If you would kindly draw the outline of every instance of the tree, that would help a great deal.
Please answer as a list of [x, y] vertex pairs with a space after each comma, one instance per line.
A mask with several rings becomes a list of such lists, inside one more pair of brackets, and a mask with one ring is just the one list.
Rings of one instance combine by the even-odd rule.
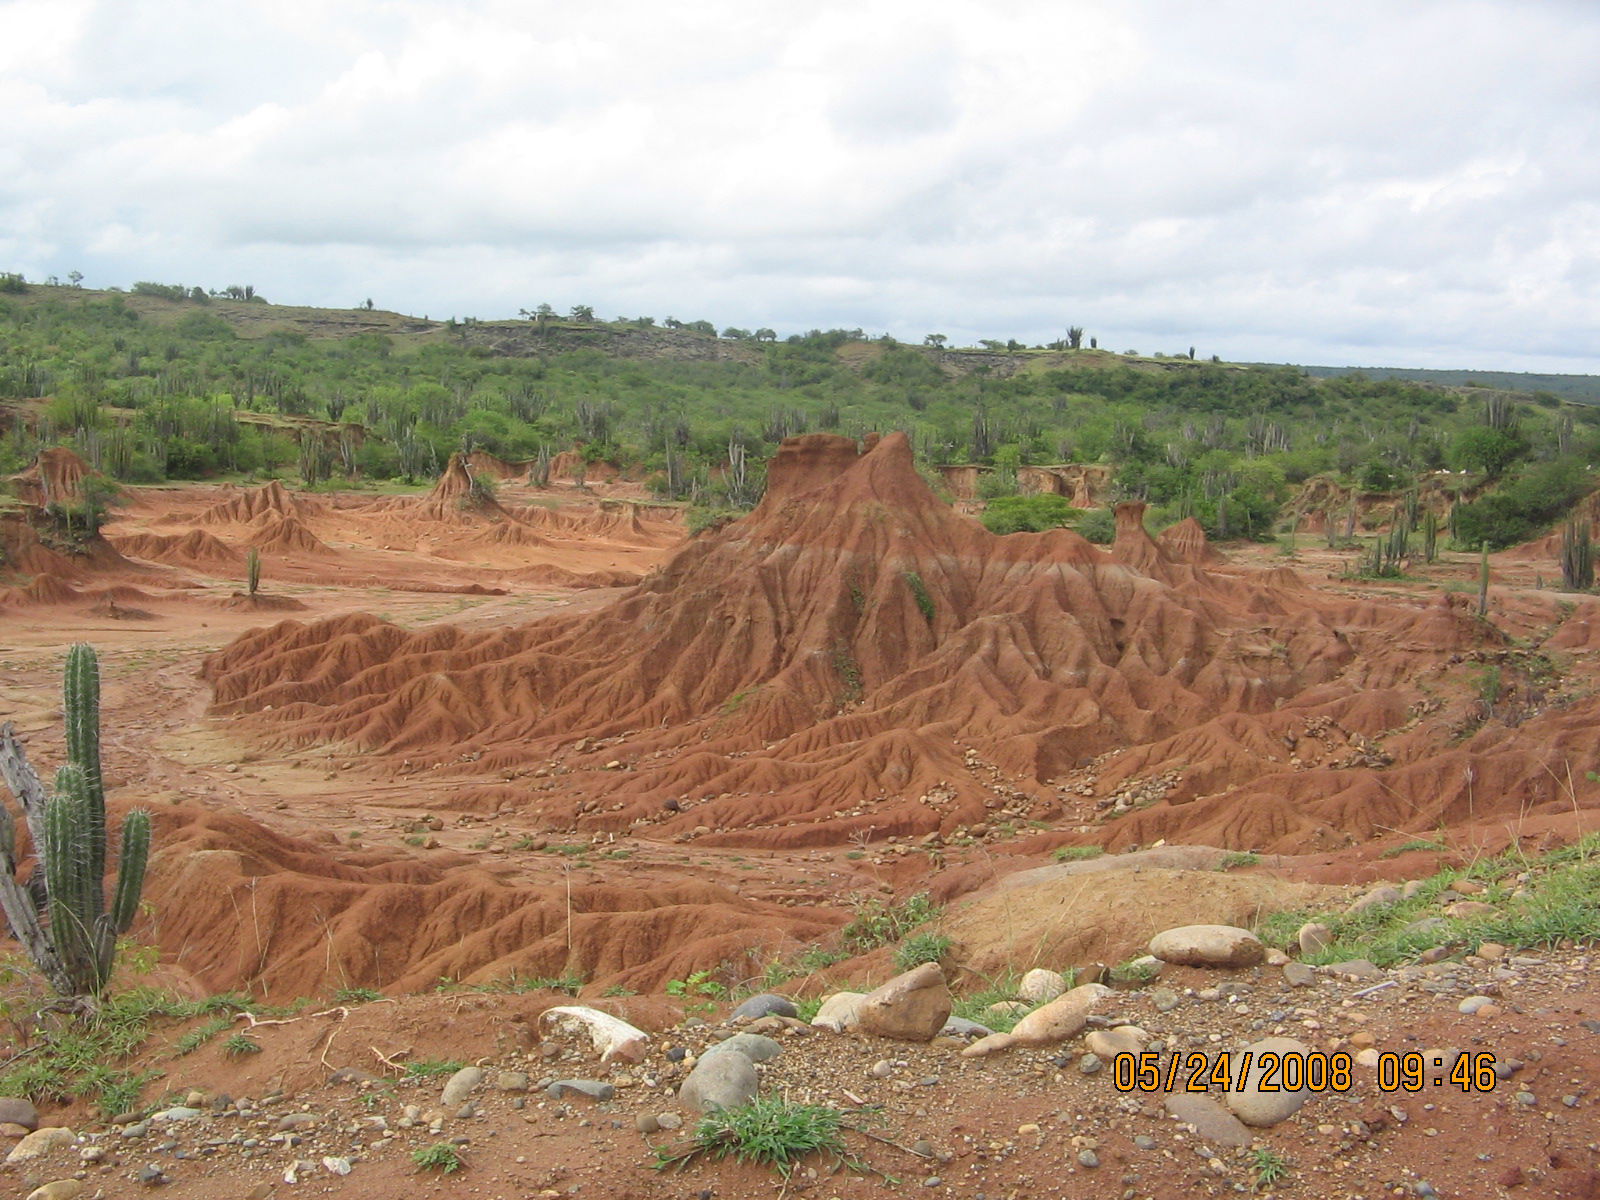
[[1492, 478], [1498, 478], [1516, 461], [1527, 453], [1529, 446], [1527, 440], [1515, 429], [1479, 426], [1467, 430], [1458, 435], [1452, 448], [1452, 456], [1459, 467], [1481, 471]]
[[941, 333], [930, 333], [924, 337], [924, 345], [938, 349], [942, 349], [948, 341], [948, 336]]
[[67, 279], [73, 288], [80, 288], [84, 277], [81, 271], [74, 269], [68, 273]]
[[776, 332], [772, 329], [763, 327], [756, 330], [754, 336], [755, 340], [759, 342], [775, 342], [777, 338]]
[[364, 307], [366, 311], [372, 311], [374, 308], [374, 302], [369, 296], [364, 303]]
[[721, 335], [724, 339], [733, 340], [749, 340], [752, 336], [750, 331], [741, 328], [729, 326], [722, 331]]
[[1068, 348], [1076, 350], [1081, 348], [1084, 331], [1082, 327], [1073, 326], [1069, 326], [1067, 330], [1067, 335], [1066, 339]]
[[579, 304], [571, 307], [570, 314], [573, 321], [586, 324], [594, 321], [594, 311], [591, 306]]

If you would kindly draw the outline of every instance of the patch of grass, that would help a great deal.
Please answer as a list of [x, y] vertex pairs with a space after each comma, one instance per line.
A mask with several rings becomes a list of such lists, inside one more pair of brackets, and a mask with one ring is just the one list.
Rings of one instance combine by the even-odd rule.
[[383, 998], [382, 993], [375, 989], [363, 987], [346, 987], [335, 990], [334, 999], [336, 1003], [348, 1005], [374, 1002]]
[[683, 998], [701, 998], [720, 999], [726, 997], [728, 990], [726, 986], [714, 979], [710, 971], [702, 970], [691, 974], [687, 979], [677, 979], [666, 982], [665, 989], [668, 995]]
[[463, 1169], [465, 1164], [457, 1147], [451, 1143], [439, 1142], [412, 1152], [411, 1159], [419, 1170], [435, 1170], [445, 1174], [450, 1174]]
[[231, 1057], [241, 1057], [249, 1054], [260, 1053], [262, 1049], [259, 1043], [244, 1033], [237, 1033], [225, 1041], [222, 1048], [225, 1054]]
[[893, 954], [896, 967], [902, 972], [923, 964], [940, 962], [953, 946], [952, 939], [942, 934], [929, 931], [915, 934], [905, 939]]
[[1260, 855], [1254, 852], [1233, 852], [1225, 855], [1218, 863], [1217, 870], [1225, 872], [1237, 868], [1254, 866], [1260, 863]]
[[468, 1064], [453, 1060], [417, 1060], [406, 1064], [402, 1078], [409, 1079], [429, 1078], [454, 1074]]
[[1077, 861], [1097, 858], [1103, 854], [1103, 848], [1099, 846], [1065, 846], [1057, 848], [1051, 856], [1058, 862]]
[[1112, 968], [1111, 977], [1114, 982], [1133, 984], [1147, 983], [1158, 975], [1160, 970], [1159, 963], [1140, 962], [1140, 958], [1133, 958]]
[[1428, 839], [1413, 839], [1383, 852], [1381, 858], [1394, 858], [1413, 851], [1423, 851], [1448, 852], [1448, 846], [1441, 842]]
[[938, 918], [942, 911], [941, 907], [933, 903], [927, 891], [909, 896], [901, 905], [890, 905], [875, 897], [856, 903], [854, 919], [840, 932], [843, 945], [854, 953], [864, 953], [883, 945], [900, 940], [913, 930]]
[[985, 986], [979, 990], [952, 997], [952, 1015], [978, 1022], [997, 1032], [1010, 1032], [1023, 1013], [996, 1014], [987, 1011], [992, 1005], [1016, 999], [1020, 977], [1013, 971], [1008, 971], [1001, 975], [985, 981]]
[[797, 1161], [813, 1153], [831, 1154], [838, 1162], [852, 1163], [843, 1141], [844, 1114], [836, 1109], [821, 1105], [794, 1103], [778, 1097], [762, 1097], [746, 1106], [715, 1110], [700, 1120], [688, 1147], [675, 1151], [658, 1151], [655, 1167], [681, 1166], [701, 1156], [716, 1160], [732, 1157], [738, 1161], [769, 1166], [786, 1178]]
[[188, 1055], [233, 1025], [233, 1020], [229, 1017], [218, 1017], [199, 1026], [180, 1037], [174, 1046], [173, 1051], [175, 1058]]
[[607, 986], [600, 994], [604, 997], [627, 997], [637, 995], [635, 991], [623, 985], [617, 984], [613, 984]]
[[918, 608], [925, 620], [931, 623], [934, 618], [936, 609], [935, 604], [920, 574], [916, 572], [904, 572], [904, 578]]
[[1289, 1168], [1286, 1160], [1280, 1155], [1269, 1147], [1258, 1147], [1250, 1150], [1251, 1169], [1254, 1176], [1254, 1186], [1257, 1191], [1278, 1184], [1287, 1177]]
[[[1327, 925], [1334, 936], [1331, 944], [1318, 954], [1305, 956], [1305, 962], [1325, 964], [1362, 957], [1382, 967], [1413, 958], [1424, 950], [1443, 945], [1470, 946], [1487, 939], [1516, 948], [1551, 947], [1567, 939], [1581, 944], [1600, 942], [1600, 834], [1592, 834], [1571, 845], [1533, 860], [1514, 850], [1458, 868], [1448, 868], [1422, 881], [1414, 895], [1397, 903], [1353, 913], [1300, 910], [1270, 914], [1258, 924], [1257, 933], [1270, 945], [1289, 946], [1302, 923], [1317, 921]], [[1499, 906], [1494, 914], [1466, 919], [1442, 917], [1438, 897], [1463, 877], [1489, 884], [1487, 891], [1471, 898]], [[1523, 872], [1529, 874], [1524, 894], [1514, 898], [1500, 881]], [[1420, 918], [1439, 916], [1442, 920], [1424, 929], [1412, 927]]]

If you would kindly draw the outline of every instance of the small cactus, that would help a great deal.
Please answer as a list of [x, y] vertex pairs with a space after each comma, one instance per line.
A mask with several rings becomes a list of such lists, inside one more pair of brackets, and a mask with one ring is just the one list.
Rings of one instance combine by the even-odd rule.
[[1563, 528], [1561, 543], [1561, 554], [1563, 591], [1583, 591], [1594, 587], [1594, 550], [1590, 523], [1585, 520], [1574, 519], [1568, 521]]
[[1486, 617], [1488, 612], [1488, 594], [1490, 578], [1489, 555], [1489, 542], [1483, 541], [1481, 552], [1478, 611], [1478, 617]]
[[117, 935], [127, 930], [136, 916], [150, 850], [151, 826], [149, 813], [139, 810], [129, 813], [123, 825], [118, 876], [110, 909], [106, 905], [104, 879], [107, 854], [107, 828], [100, 751], [98, 661], [92, 648], [80, 643], [69, 650], [64, 679], [64, 708], [68, 761], [57, 773], [53, 795], [48, 796], [7, 725], [0, 727], [0, 766], [22, 809], [35, 842], [43, 881], [42, 896], [36, 886], [26, 889], [15, 879], [16, 855], [14, 819], [8, 807], [0, 804], [0, 902], [13, 932], [57, 991], [71, 999], [96, 998], [110, 981]]

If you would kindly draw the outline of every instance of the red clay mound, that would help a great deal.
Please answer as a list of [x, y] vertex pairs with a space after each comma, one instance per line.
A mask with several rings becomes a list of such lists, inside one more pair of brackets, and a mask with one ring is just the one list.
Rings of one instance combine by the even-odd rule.
[[[770, 466], [767, 496], [752, 514], [696, 539], [611, 606], [514, 629], [468, 633], [441, 627], [413, 635], [370, 617], [278, 626], [246, 635], [205, 663], [218, 714], [253, 714], [264, 732], [284, 742], [338, 741], [371, 753], [469, 764], [484, 804], [518, 804], [552, 827], [618, 831], [645, 826], [731, 845], [779, 847], [837, 843], [855, 833], [981, 835], [1003, 821], [1060, 819], [1086, 794], [1119, 811], [1171, 794], [1173, 800], [1139, 815], [1138, 840], [1155, 840], [1168, 822], [1215, 844], [1287, 851], [1351, 822], [1350, 796], [1380, 791], [1389, 778], [1357, 785], [1403, 752], [1367, 745], [1403, 732], [1405, 761], [1417, 765], [1397, 803], [1421, 813], [1451, 752], [1466, 703], [1408, 727], [1421, 676], [1458, 688], [1462, 655], [1500, 652], [1498, 635], [1449, 598], [1427, 605], [1321, 595], [1299, 587], [1293, 575], [1235, 579], [1177, 559], [1145, 533], [1140, 505], [1119, 508], [1115, 545], [1103, 552], [1068, 530], [998, 537], [937, 501], [915, 471], [906, 439], [898, 434], [865, 445], [824, 434], [786, 440]], [[1344, 788], [1296, 786], [1297, 804], [1255, 784], [1284, 772], [1285, 743], [1326, 717], [1350, 732], [1335, 753], [1310, 758], [1346, 775]], [[1477, 797], [1479, 812], [1547, 802], [1526, 771], [1511, 771], [1508, 789]], [[561, 779], [530, 788], [504, 777], [558, 760]], [[1392, 828], [1420, 827], [1389, 805], [1383, 812]], [[1094, 761], [1130, 746], [1126, 769]], [[573, 750], [581, 738], [608, 738], [605, 748]]]
[[250, 545], [260, 550], [279, 553], [320, 554], [332, 553], [331, 548], [321, 541], [297, 518], [291, 516], [278, 518], [264, 525], [261, 530], [249, 539]]
[[391, 991], [425, 990], [445, 976], [465, 984], [500, 979], [575, 975], [601, 987], [612, 984], [642, 991], [723, 964], [757, 963], [820, 938], [845, 918], [752, 901], [711, 883], [688, 881], [653, 887], [596, 884], [508, 886], [474, 863], [446, 854], [423, 859], [367, 853], [359, 866], [335, 859], [318, 846], [273, 832], [232, 811], [164, 807], [155, 813], [157, 826], [145, 895], [162, 918], [153, 933], [178, 965], [198, 976], [212, 992], [249, 989], [267, 999], [282, 999], [359, 985]]
[[501, 506], [490, 491], [474, 485], [475, 475], [466, 458], [455, 452], [450, 457], [443, 472], [429, 493], [414, 508], [420, 514], [440, 521], [458, 521], [471, 515], [509, 521], [514, 519]]
[[307, 499], [292, 494], [276, 479], [260, 487], [242, 492], [232, 498], [212, 506], [199, 515], [197, 522], [202, 525], [248, 524], [264, 517], [278, 518], [287, 517], [304, 518], [318, 507]]
[[1164, 530], [1155, 541], [1166, 557], [1175, 561], [1199, 565], [1211, 565], [1226, 562], [1226, 557], [1211, 544], [1198, 521], [1191, 517], [1178, 522]]
[[32, 467], [12, 478], [18, 497], [23, 503], [43, 507], [56, 503], [75, 503], [81, 501], [83, 480], [94, 473], [91, 466], [71, 450], [63, 447], [56, 447], [40, 451]]
[[239, 570], [243, 561], [242, 555], [211, 534], [197, 528], [183, 535], [136, 534], [110, 539], [118, 551], [132, 557], [205, 570]]

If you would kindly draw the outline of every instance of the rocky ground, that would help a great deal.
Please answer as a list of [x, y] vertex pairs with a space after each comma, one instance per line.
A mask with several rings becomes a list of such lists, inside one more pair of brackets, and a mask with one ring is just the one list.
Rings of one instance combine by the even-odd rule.
[[[1166, 966], [1143, 986], [1111, 991], [1093, 1003], [1080, 1036], [975, 1057], [967, 1038], [943, 1036], [922, 1043], [822, 1030], [783, 1016], [729, 1018], [727, 1005], [656, 1029], [635, 1061], [600, 1062], [590, 1039], [532, 1015], [560, 998], [445, 994], [368, 1004], [251, 1029], [263, 1049], [244, 1067], [215, 1049], [165, 1064], [172, 1103], [140, 1119], [59, 1127], [57, 1113], [37, 1116], [41, 1130], [17, 1142], [5, 1167], [10, 1193], [45, 1200], [163, 1194], [178, 1197], [446, 1195], [640, 1197], [859, 1196], [912, 1187], [968, 1198], [1265, 1194], [1329, 1197], [1586, 1197], [1600, 1195], [1600, 999], [1587, 950], [1518, 955], [1489, 944], [1479, 954], [1387, 970], [1356, 962], [1329, 969], [1267, 964], [1236, 968]], [[787, 1180], [764, 1168], [696, 1159], [662, 1171], [656, 1156], [682, 1148], [700, 1116], [676, 1092], [710, 1058], [750, 1060], [738, 1044], [753, 1046], [760, 1094], [844, 1111], [849, 1162], [819, 1155], [801, 1161]], [[1222, 1089], [1187, 1090], [1187, 1055], [1237, 1053], [1267, 1036], [1296, 1038], [1307, 1050], [1352, 1054], [1351, 1088], [1280, 1099], [1278, 1113], [1239, 1110], [1274, 1123], [1251, 1129], [1232, 1115]], [[1486, 1091], [1425, 1078], [1419, 1091], [1381, 1089], [1376, 1054], [1441, 1051], [1495, 1056]], [[1185, 1056], [1173, 1094], [1119, 1091], [1112, 1059], [1091, 1052], [1114, 1029], [1144, 1041], [1164, 1070], [1172, 1053]], [[455, 1173], [417, 1167], [413, 1154], [443, 1144], [463, 1163]], [[402, 1077], [399, 1072], [445, 1058], [476, 1063], [457, 1074]], [[280, 1090], [266, 1081], [309, 1074], [322, 1081]], [[740, 1042], [708, 1057], [707, 1050], [732, 1037]]]

